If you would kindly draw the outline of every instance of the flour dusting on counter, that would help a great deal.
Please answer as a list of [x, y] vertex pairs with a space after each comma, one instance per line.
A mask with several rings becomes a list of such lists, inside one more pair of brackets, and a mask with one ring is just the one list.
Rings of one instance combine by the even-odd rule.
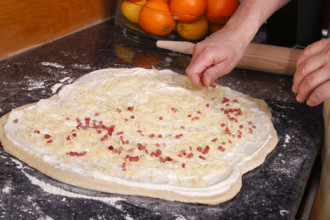
[[41, 65], [45, 66], [49, 66], [62, 69], [65, 67], [62, 65], [57, 63], [47, 62], [41, 62]]
[[290, 142], [291, 137], [287, 134], [285, 136], [285, 140], [283, 146], [284, 147], [286, 147], [286, 144]]
[[91, 68], [91, 66], [87, 64], [73, 64], [72, 67], [76, 69], [81, 69], [90, 70]]
[[74, 198], [79, 198], [96, 200], [109, 204], [116, 207], [117, 209], [122, 210], [122, 209], [121, 205], [117, 205], [116, 202], [124, 199], [117, 197], [112, 198], [104, 197], [95, 197], [84, 195], [73, 193], [62, 189], [51, 185], [40, 180], [32, 176], [23, 170], [22, 169], [23, 174], [30, 180], [32, 184], [39, 186], [42, 190], [48, 193], [58, 195]]
[[29, 78], [27, 82], [27, 90], [30, 91], [36, 89], [40, 89], [45, 88], [45, 82], [43, 81], [36, 81], [30, 78]]
[[60, 83], [58, 83], [52, 86], [51, 88], [52, 94], [58, 93], [57, 92], [63, 85], [68, 83], [68, 84], [74, 81], [74, 79], [69, 77], [66, 77], [64, 78], [60, 80], [59, 79]]

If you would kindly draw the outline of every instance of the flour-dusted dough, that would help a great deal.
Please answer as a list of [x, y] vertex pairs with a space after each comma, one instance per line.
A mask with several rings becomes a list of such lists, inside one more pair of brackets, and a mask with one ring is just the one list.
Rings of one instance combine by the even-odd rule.
[[6, 151], [49, 176], [66, 183], [90, 189], [108, 192], [152, 197], [177, 201], [208, 204], [217, 204], [233, 198], [241, 189], [242, 175], [262, 164], [267, 156], [277, 144], [277, 135], [271, 121], [271, 115], [265, 102], [218, 85], [205, 89], [199, 89], [192, 86], [187, 78], [169, 70], [123, 69], [110, 68], [93, 72], [82, 77], [70, 85], [65, 86], [58, 94], [48, 99], [15, 109], [0, 119], [0, 140]]

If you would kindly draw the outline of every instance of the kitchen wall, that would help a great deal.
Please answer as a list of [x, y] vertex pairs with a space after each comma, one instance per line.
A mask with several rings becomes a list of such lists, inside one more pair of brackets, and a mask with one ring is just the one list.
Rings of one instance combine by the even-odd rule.
[[0, 60], [4, 59], [32, 48], [64, 36], [110, 18], [114, 15], [116, 0], [66, 0], [0, 0]]

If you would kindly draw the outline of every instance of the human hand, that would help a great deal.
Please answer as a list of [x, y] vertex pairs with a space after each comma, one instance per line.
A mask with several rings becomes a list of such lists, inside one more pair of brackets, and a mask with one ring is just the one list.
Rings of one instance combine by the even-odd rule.
[[321, 40], [306, 47], [303, 52], [298, 59], [296, 64], [297, 68], [294, 76], [292, 90], [295, 93], [297, 93], [297, 101], [302, 102], [306, 101], [306, 104], [310, 106], [315, 106], [321, 103], [330, 98], [330, 38], [325, 40]]
[[243, 52], [246, 47], [248, 42], [244, 43], [237, 36], [233, 36], [232, 31], [222, 30], [216, 32], [194, 46], [192, 59], [189, 65], [186, 70], [186, 74], [193, 84], [199, 87], [207, 87], [216, 82], [217, 78], [226, 74], [233, 70], [238, 63], [243, 54]]

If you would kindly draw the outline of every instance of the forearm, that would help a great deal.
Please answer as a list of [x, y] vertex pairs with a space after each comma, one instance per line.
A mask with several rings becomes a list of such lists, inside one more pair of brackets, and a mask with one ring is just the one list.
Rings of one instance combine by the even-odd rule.
[[276, 11], [288, 3], [291, 0], [243, 0], [235, 13], [231, 18], [226, 25], [224, 29], [232, 32], [234, 36], [240, 37], [240, 40], [244, 45], [245, 48], [253, 38], [259, 29], [266, 20]]

